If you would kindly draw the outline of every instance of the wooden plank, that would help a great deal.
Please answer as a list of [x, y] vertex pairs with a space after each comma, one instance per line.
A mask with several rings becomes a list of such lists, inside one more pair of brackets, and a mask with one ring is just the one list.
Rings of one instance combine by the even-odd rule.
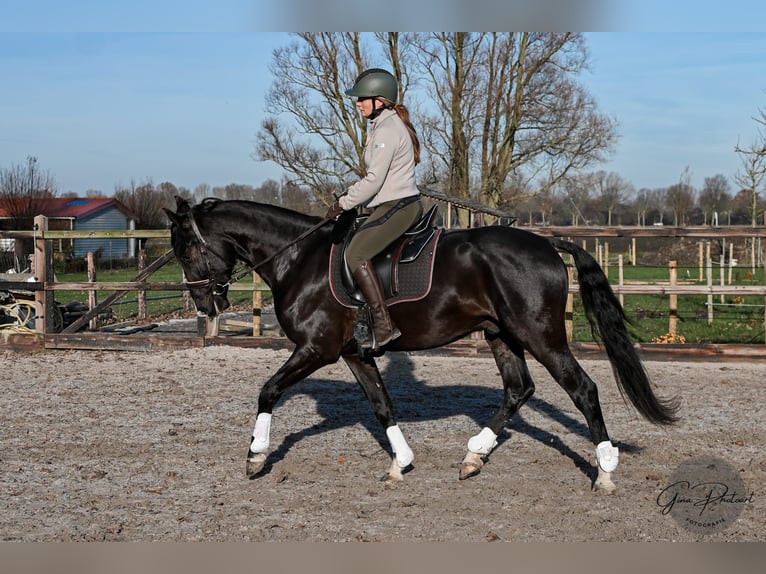
[[607, 237], [644, 238], [651, 237], [660, 238], [664, 237], [669, 238], [687, 237], [704, 238], [742, 237], [746, 238], [757, 237], [766, 237], [766, 227], [736, 226], [714, 227], [679, 227], [667, 226], [645, 227], [583, 227], [561, 226], [549, 226], [547, 227], [523, 227], [521, 228], [541, 236], [568, 237]]
[[[45, 336], [2, 333], [0, 347], [4, 350], [30, 351], [75, 349], [80, 350], [146, 351], [198, 348], [209, 346], [230, 346], [243, 348], [294, 349], [294, 344], [285, 337], [253, 337], [231, 336], [202, 337], [190, 335], [166, 335], [144, 334], [119, 335], [112, 333], [50, 334]], [[741, 362], [766, 361], [766, 345], [711, 344], [663, 344], [646, 343], [634, 345], [644, 361], [670, 361]], [[463, 357], [492, 357], [485, 340], [462, 339], [447, 346], [416, 352], [425, 355]], [[573, 353], [579, 360], [607, 360], [606, 354], [602, 345], [595, 343], [569, 343]]]
[[222, 336], [211, 336], [205, 337], [205, 346], [232, 346], [242, 348], [263, 348], [279, 350], [293, 350], [295, 346], [294, 343], [285, 337], [262, 337]]
[[171, 234], [169, 229], [159, 230], [152, 230], [142, 229], [140, 230], [47, 230], [43, 232], [42, 237], [47, 240], [68, 239], [124, 238], [170, 239]]
[[[681, 237], [715, 238], [730, 237], [766, 237], [766, 227], [760, 226], [735, 225], [714, 227], [708, 226], [690, 226], [686, 227], [664, 226], [639, 227], [635, 226], [554, 226], [536, 227], [518, 226], [519, 228], [544, 236], [569, 237], [666, 237], [670, 238]], [[101, 230], [97, 231], [79, 230], [48, 230], [43, 233], [43, 238], [49, 240], [87, 238], [145, 238], [170, 239], [170, 230], [162, 230]], [[41, 234], [32, 231], [18, 230], [16, 231], [0, 231], [0, 237], [19, 238], [33, 238]], [[508, 216], [500, 212], [500, 216]]]
[[[706, 295], [710, 294], [721, 295], [766, 295], [766, 286], [754, 285], [680, 285], [658, 284], [649, 285], [632, 284], [628, 285], [611, 285], [613, 292], [617, 294], [664, 295], [676, 294], [683, 295]], [[569, 285], [569, 293], [579, 293], [579, 286], [576, 282]]]
[[200, 337], [190, 336], [158, 335], [120, 335], [112, 333], [105, 334], [99, 333], [85, 333], [81, 334], [53, 334], [45, 336], [45, 349], [54, 349], [97, 350], [126, 351], [147, 351], [201, 348], [205, 345], [204, 339]]
[[22, 334], [4, 330], [0, 332], [0, 347], [4, 350], [10, 350], [20, 352], [32, 352], [39, 351], [44, 349], [44, 341], [43, 337], [35, 334]]
[[[49, 282], [44, 284], [40, 283], [30, 283], [27, 285], [38, 285], [48, 291], [69, 291], [76, 290], [99, 291], [135, 291], [139, 290], [156, 291], [187, 290], [187, 283], [177, 282], [147, 282], [135, 280], [137, 281], [115, 282]], [[255, 286], [247, 283], [235, 283], [229, 286], [229, 291], [253, 291], [268, 292], [271, 290], [266, 287]], [[0, 286], [5, 286], [7, 283], [0, 283]], [[35, 290], [30, 287], [29, 290]]]
[[53, 283], [49, 282], [45, 284], [45, 289], [49, 291], [81, 290], [94, 291], [132, 291], [139, 290], [154, 291], [185, 290], [187, 288], [185, 283], [163, 282], [146, 282], [140, 281], [118, 282], [108, 282], [71, 282], [65, 283], [61, 282]]
[[38, 291], [43, 290], [45, 286], [42, 282], [26, 282], [4, 281], [0, 281], [0, 290], [5, 291]]
[[[634, 346], [643, 360], [650, 361], [744, 361], [766, 361], [766, 345], [714, 344], [688, 344], [639, 343]], [[577, 358], [584, 359], [606, 359], [607, 357], [602, 345], [597, 343], [570, 343], [570, 347]]]
[[[64, 333], [75, 333], [82, 327], [89, 322], [91, 318], [96, 316], [108, 307], [116, 300], [125, 295], [129, 291], [119, 291], [110, 295], [95, 307], [83, 315], [63, 330]], [[169, 250], [138, 274], [133, 281], [140, 281], [148, 277], [175, 256], [172, 250]]]

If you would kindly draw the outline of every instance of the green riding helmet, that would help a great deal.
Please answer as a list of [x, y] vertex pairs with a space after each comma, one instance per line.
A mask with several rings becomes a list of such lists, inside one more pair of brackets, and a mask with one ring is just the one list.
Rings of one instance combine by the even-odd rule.
[[361, 73], [357, 78], [353, 87], [345, 91], [346, 95], [354, 97], [380, 97], [396, 104], [398, 97], [398, 83], [394, 76], [389, 72], [383, 69], [377, 68], [372, 68]]

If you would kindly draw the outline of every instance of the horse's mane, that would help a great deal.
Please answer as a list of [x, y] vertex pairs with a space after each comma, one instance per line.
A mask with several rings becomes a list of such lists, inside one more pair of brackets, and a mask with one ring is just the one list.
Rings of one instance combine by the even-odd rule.
[[279, 227], [294, 226], [301, 228], [316, 224], [321, 219], [317, 216], [303, 213], [282, 206], [249, 200], [224, 200], [216, 198], [206, 198], [194, 207], [201, 214], [213, 214], [229, 218], [235, 221], [242, 219], [244, 223], [251, 221], [257, 215], [259, 219], [269, 220]]

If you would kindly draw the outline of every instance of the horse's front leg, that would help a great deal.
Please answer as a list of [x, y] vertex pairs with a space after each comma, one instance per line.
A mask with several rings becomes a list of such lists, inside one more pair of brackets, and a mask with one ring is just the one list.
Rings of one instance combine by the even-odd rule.
[[381, 375], [373, 358], [363, 359], [356, 355], [344, 355], [343, 358], [359, 383], [372, 407], [377, 419], [386, 431], [393, 453], [391, 466], [386, 477], [387, 481], [397, 482], [402, 480], [402, 471], [411, 465], [414, 459], [414, 455], [395, 420], [393, 405], [389, 395], [383, 383]]
[[248, 453], [246, 465], [246, 473], [248, 477], [252, 478], [262, 471], [265, 465], [270, 444], [270, 434], [273, 408], [287, 389], [302, 380], [321, 367], [331, 362], [304, 347], [295, 349], [292, 355], [285, 363], [264, 385], [260, 393], [258, 401], [258, 413], [255, 424]]

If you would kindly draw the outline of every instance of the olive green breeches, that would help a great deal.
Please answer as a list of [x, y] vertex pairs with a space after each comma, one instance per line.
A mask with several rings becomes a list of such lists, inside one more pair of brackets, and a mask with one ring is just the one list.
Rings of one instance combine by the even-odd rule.
[[357, 230], [350, 242], [346, 252], [346, 261], [353, 274], [364, 261], [370, 260], [403, 234], [422, 216], [423, 209], [420, 200], [415, 195], [417, 199], [407, 198], [384, 203], [376, 207], [364, 224]]

